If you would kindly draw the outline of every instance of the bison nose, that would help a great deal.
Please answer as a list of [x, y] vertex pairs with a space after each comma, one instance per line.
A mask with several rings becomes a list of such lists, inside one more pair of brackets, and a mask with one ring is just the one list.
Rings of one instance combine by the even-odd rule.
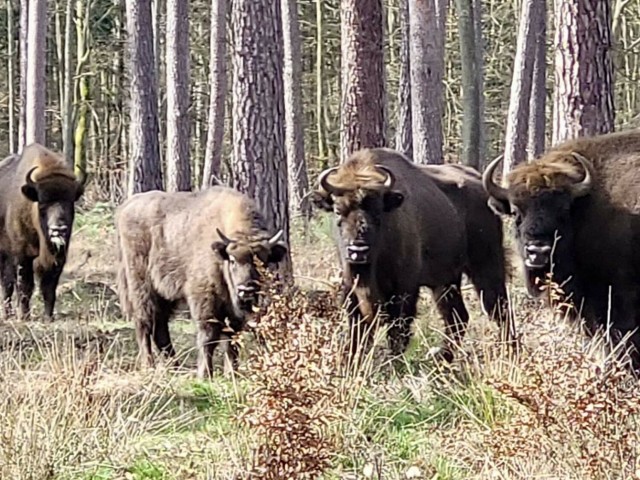
[[550, 245], [538, 243], [530, 243], [524, 246], [525, 260], [525, 266], [529, 268], [543, 268], [547, 266], [549, 262], [552, 249]]

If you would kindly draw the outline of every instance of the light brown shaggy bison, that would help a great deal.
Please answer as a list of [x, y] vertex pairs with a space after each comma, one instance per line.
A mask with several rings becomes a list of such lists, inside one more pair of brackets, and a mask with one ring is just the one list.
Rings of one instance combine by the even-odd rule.
[[463, 272], [469, 277], [481, 298], [485, 310], [503, 325], [503, 333], [513, 340], [513, 332], [508, 328], [506, 303], [505, 266], [501, 223], [487, 206], [488, 195], [483, 191], [480, 175], [471, 169], [452, 166], [430, 167], [418, 166], [396, 151], [384, 148], [357, 150], [343, 165], [325, 170], [318, 178], [319, 188], [315, 193], [314, 204], [337, 215], [338, 243], [343, 272], [343, 291], [346, 305], [349, 310], [354, 352], [373, 318], [382, 312], [390, 326], [388, 333], [389, 346], [394, 354], [404, 353], [411, 336], [411, 325], [416, 315], [419, 290], [422, 285], [432, 290], [439, 310], [445, 321], [447, 338], [440, 355], [450, 362], [464, 336], [469, 317], [460, 290]]
[[30, 315], [30, 302], [34, 289], [34, 274], [40, 278], [40, 287], [44, 301], [44, 315], [46, 320], [52, 320], [56, 297], [56, 288], [65, 264], [71, 237], [75, 211], [75, 203], [83, 194], [86, 175], [82, 181], [77, 181], [73, 171], [62, 156], [38, 144], [32, 144], [25, 147], [21, 155], [11, 155], [0, 162], [0, 274], [5, 316], [10, 316], [12, 311], [11, 298], [15, 289], [19, 298], [19, 319], [28, 319]]
[[[222, 335], [229, 336], [225, 323], [235, 333], [243, 328], [246, 315], [252, 311], [258, 298], [260, 280], [255, 258], [265, 264], [280, 263], [288, 250], [281, 240], [282, 230], [273, 235], [267, 231], [265, 221], [252, 200], [232, 188], [217, 186], [196, 193], [151, 191], [132, 196], [117, 209], [115, 219], [117, 232], [119, 263], [117, 281], [121, 307], [125, 316], [135, 324], [140, 355], [149, 365], [153, 365], [152, 338], [159, 351], [170, 357], [176, 355], [169, 334], [168, 322], [179, 301], [186, 301], [198, 328], [197, 343], [199, 353], [197, 373], [200, 378], [212, 375], [212, 354]], [[229, 358], [234, 368], [237, 360], [237, 348], [227, 341]]]
[[[637, 213], [640, 202], [640, 130], [575, 139], [556, 146], [535, 161], [517, 166], [507, 177], [508, 186], [504, 189], [494, 181], [493, 174], [499, 163], [499, 158], [491, 163], [484, 174], [484, 186], [491, 195], [490, 203], [496, 212], [514, 217], [518, 251], [523, 262], [528, 290], [534, 297], [541, 294], [545, 279], [549, 277], [563, 289], [565, 302], [573, 306], [570, 312], [574, 318], [579, 314], [584, 318], [587, 333], [592, 334], [610, 323], [612, 337], [616, 343], [626, 333], [632, 334], [632, 343], [640, 348], [640, 332], [633, 332], [640, 324], [640, 218]], [[635, 356], [635, 367], [640, 366], [640, 357]]]

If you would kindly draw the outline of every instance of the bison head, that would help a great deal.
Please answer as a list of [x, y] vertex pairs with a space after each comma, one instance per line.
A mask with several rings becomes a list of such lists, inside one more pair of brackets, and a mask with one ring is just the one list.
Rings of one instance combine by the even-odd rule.
[[257, 303], [260, 286], [260, 277], [256, 263], [256, 259], [265, 264], [274, 264], [280, 262], [286, 254], [287, 248], [281, 240], [283, 233], [282, 229], [270, 238], [245, 238], [231, 239], [225, 236], [220, 230], [216, 229], [220, 240], [213, 243], [212, 248], [224, 261], [223, 275], [234, 306], [237, 312], [250, 312]]
[[494, 182], [493, 174], [501, 158], [494, 160], [487, 168], [483, 176], [483, 186], [490, 196], [489, 205], [496, 213], [514, 216], [518, 250], [524, 264], [528, 289], [531, 294], [538, 295], [541, 291], [538, 283], [551, 273], [556, 282], [563, 282], [569, 278], [573, 272], [572, 259], [574, 236], [572, 217], [576, 203], [591, 192], [593, 181], [593, 166], [581, 155], [572, 151], [567, 159], [567, 154], [552, 153], [547, 157], [531, 163], [518, 166], [508, 175], [509, 187], [505, 189]]
[[[341, 167], [330, 168], [321, 173], [318, 180], [321, 189], [315, 193], [314, 202], [319, 208], [336, 213], [340, 238], [344, 246], [343, 256], [350, 265], [368, 265], [373, 261], [377, 253], [378, 238], [384, 213], [393, 211], [403, 203], [405, 197], [401, 192], [392, 190], [395, 178], [391, 170], [381, 165], [372, 165], [373, 171], [366, 172], [340, 172]], [[353, 177], [345, 180], [349, 176]]]
[[80, 182], [64, 174], [56, 174], [43, 177], [34, 181], [32, 177], [33, 173], [38, 167], [34, 167], [27, 173], [24, 184], [21, 188], [22, 193], [28, 200], [37, 204], [39, 226], [51, 250], [57, 253], [65, 252], [70, 240], [75, 211], [75, 203], [83, 194], [87, 177], [85, 174]]

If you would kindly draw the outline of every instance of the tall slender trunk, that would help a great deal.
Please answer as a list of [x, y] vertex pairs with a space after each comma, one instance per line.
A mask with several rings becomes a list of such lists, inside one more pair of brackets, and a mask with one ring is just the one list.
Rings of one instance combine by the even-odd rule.
[[28, 63], [26, 88], [27, 92], [26, 99], [26, 129], [25, 140], [26, 144], [37, 142], [45, 145], [46, 125], [46, 46], [47, 4], [47, 0], [31, 0], [29, 5], [28, 18], [29, 28], [27, 46]]
[[532, 20], [533, 24], [532, 26], [536, 39], [534, 58], [532, 86], [530, 105], [528, 145], [527, 149], [529, 160], [534, 159], [541, 155], [545, 149], [546, 113], [546, 30], [547, 10], [546, 1], [541, 3], [540, 7], [540, 15]]
[[204, 171], [202, 177], [202, 188], [216, 184], [220, 173], [225, 121], [225, 99], [227, 91], [226, 46], [226, 22], [227, 0], [212, 0], [211, 5], [210, 74], [210, 97]]
[[342, 78], [341, 145], [341, 161], [345, 161], [351, 153], [362, 148], [380, 147], [386, 145], [385, 130], [385, 93], [383, 43], [383, 16], [381, 0], [341, 0]]
[[189, 7], [188, 2], [181, 0], [167, 0], [166, 57], [167, 117], [167, 148], [166, 152], [167, 170], [167, 190], [172, 191], [191, 191], [190, 138], [189, 100], [190, 96], [189, 84], [190, 80], [189, 43]]
[[17, 150], [16, 139], [15, 93], [15, 53], [14, 30], [14, 19], [13, 4], [12, 0], [6, 0], [7, 27], [7, 64], [8, 86], [8, 106], [9, 136], [9, 144], [10, 152], [14, 154]]
[[444, 113], [444, 48], [445, 22], [448, 3], [446, 0], [409, 0], [411, 47], [411, 87], [414, 160], [418, 163], [426, 163], [439, 164], [443, 163], [443, 138], [442, 121]]
[[28, 57], [27, 44], [29, 20], [28, 16], [29, 6], [29, 0], [20, 0], [19, 41], [20, 65], [20, 88], [19, 119], [18, 152], [21, 152], [26, 143], [26, 121], [27, 99], [27, 75]]
[[86, 146], [89, 126], [88, 124], [90, 89], [87, 67], [90, 57], [91, 50], [90, 45], [90, 37], [91, 33], [88, 22], [90, 17], [90, 7], [91, 3], [84, 0], [76, 0], [76, 17], [75, 21], [76, 29], [76, 55], [77, 59], [76, 70], [76, 86], [74, 90], [76, 94], [75, 102], [77, 110], [77, 119], [74, 136], [74, 146], [73, 150], [74, 156], [74, 170], [78, 176], [82, 176], [87, 172], [87, 150]]
[[290, 204], [294, 210], [300, 213], [306, 218], [311, 215], [311, 206], [308, 195], [309, 186], [305, 156], [304, 139], [304, 120], [301, 97], [302, 93], [301, 51], [297, 0], [282, 0], [282, 11], [284, 50], [285, 135], [289, 181]]
[[398, 90], [398, 114], [395, 145], [395, 149], [412, 158], [413, 154], [412, 118], [411, 107], [411, 89], [410, 44], [410, 33], [408, 0], [399, 0], [400, 27], [401, 31], [400, 60], [400, 74]]
[[324, 91], [323, 46], [324, 39], [323, 30], [323, 0], [316, 0], [316, 86], [316, 125], [318, 149], [318, 156], [322, 162], [326, 161], [327, 153], [325, 123], [324, 120], [325, 89]]
[[63, 94], [61, 114], [62, 114], [63, 144], [65, 157], [71, 166], [74, 158], [73, 141], [73, 108], [72, 101], [74, 88], [73, 85], [73, 74], [72, 70], [73, 66], [72, 56], [73, 22], [73, 0], [67, 0], [65, 16], [64, 78]]

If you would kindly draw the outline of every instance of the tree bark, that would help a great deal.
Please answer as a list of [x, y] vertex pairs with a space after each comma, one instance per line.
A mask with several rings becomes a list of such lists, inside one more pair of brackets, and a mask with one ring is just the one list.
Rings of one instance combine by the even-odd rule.
[[[73, 151], [73, 164], [76, 175], [81, 176], [87, 172], [87, 150], [88, 122], [90, 94], [89, 72], [85, 71], [91, 55], [90, 37], [91, 33], [89, 25], [91, 3], [84, 0], [76, 0], [76, 17], [75, 21], [76, 31], [76, 56], [77, 60], [76, 73], [76, 84], [74, 90], [76, 94], [75, 102], [77, 110], [77, 120], [73, 137], [74, 143], [74, 148], [68, 147], [69, 151]], [[69, 125], [70, 131], [73, 125]]]
[[27, 92], [26, 105], [26, 129], [25, 140], [26, 144], [37, 142], [45, 145], [46, 125], [46, 36], [47, 14], [47, 0], [31, 0], [29, 5], [27, 53], [28, 57], [27, 78], [26, 88]]
[[483, 24], [482, 20], [484, 0], [473, 0], [474, 28], [476, 49], [475, 51], [476, 59], [475, 63], [476, 67], [479, 96], [479, 116], [480, 120], [479, 131], [479, 146], [480, 158], [478, 168], [482, 170], [488, 159], [486, 157], [486, 137], [484, 83], [484, 56], [485, 44], [483, 36]]
[[553, 145], [568, 139], [583, 136], [590, 136], [614, 131], [613, 65], [612, 61], [611, 16], [610, 0], [555, 0], [556, 31], [555, 36], [555, 75]]
[[226, 20], [227, 0], [212, 0], [211, 4], [210, 53], [210, 97], [204, 169], [203, 173], [202, 188], [217, 184], [221, 165], [225, 119], [225, 99], [227, 91], [226, 46]]
[[532, 20], [541, 14], [540, 7], [546, 0], [525, 0], [522, 5], [517, 44], [516, 55], [513, 68], [513, 77], [511, 87], [511, 94], [507, 120], [503, 168], [504, 176], [518, 164], [527, 160], [527, 148], [531, 92], [536, 41], [535, 31], [532, 27]]
[[340, 134], [341, 144], [341, 161], [345, 161], [351, 153], [362, 148], [380, 147], [386, 145], [385, 132], [385, 90], [383, 48], [383, 23], [382, 0], [341, 0], [341, 8], [342, 74], [342, 105]]
[[8, 47], [7, 56], [8, 95], [9, 145], [10, 152], [13, 153], [17, 150], [16, 140], [15, 91], [15, 54], [14, 31], [14, 19], [13, 4], [12, 0], [6, 0], [7, 27], [7, 43]]
[[154, 45], [151, 8], [151, 0], [125, 1], [126, 8], [129, 56], [128, 60], [130, 83], [130, 119], [129, 134], [130, 170], [129, 193], [136, 193], [163, 188], [158, 136], [158, 119], [157, 86], [154, 55]]
[[482, 155], [480, 148], [482, 119], [480, 107], [480, 98], [481, 94], [479, 77], [480, 73], [480, 67], [477, 63], [478, 56], [476, 51], [481, 46], [476, 44], [476, 15], [474, 11], [474, 0], [456, 0], [458, 11], [458, 22], [462, 68], [463, 115], [462, 124], [462, 152], [461, 159], [463, 164], [476, 168], [480, 167]]
[[65, 12], [65, 29], [63, 79], [63, 92], [61, 114], [62, 118], [63, 138], [63, 146], [65, 157], [70, 166], [74, 161], [73, 128], [73, 107], [72, 102], [74, 89], [73, 82], [72, 40], [73, 38], [73, 0], [67, 0]]
[[295, 212], [299, 213], [307, 219], [311, 213], [311, 205], [309, 199], [309, 184], [305, 157], [304, 138], [304, 120], [301, 97], [302, 93], [302, 78], [301, 65], [302, 61], [297, 0], [282, 0], [283, 37], [284, 51], [285, 135], [289, 181], [290, 204]]
[[[234, 0], [232, 6], [232, 25], [234, 34], [233, 51], [233, 133], [234, 187], [253, 198], [264, 215], [272, 232], [283, 229], [284, 239], [289, 245], [289, 229], [287, 175], [287, 168], [284, 135], [283, 48], [281, 5], [279, 1], [265, 0]], [[289, 277], [291, 269], [290, 254], [281, 265], [281, 271]]]
[[443, 164], [443, 143], [442, 120], [444, 112], [444, 41], [447, 0], [409, 0], [411, 48], [411, 87], [414, 160], [419, 163]]
[[191, 187], [189, 103], [190, 99], [189, 24], [189, 3], [185, 0], [167, 0], [166, 55], [167, 120], [167, 187], [169, 191], [190, 191]]
[[29, 18], [28, 14], [29, 8], [29, 0], [20, 0], [19, 50], [20, 52], [20, 87], [19, 129], [18, 138], [18, 153], [22, 151], [26, 141], [26, 121], [27, 99], [27, 82], [28, 50], [27, 45]]
[[413, 154], [412, 118], [411, 107], [411, 81], [410, 77], [411, 73], [410, 60], [410, 36], [409, 9], [408, 0], [399, 0], [400, 27], [401, 31], [400, 60], [400, 73], [398, 89], [398, 113], [395, 143], [395, 149], [406, 155], [408, 158], [412, 158]]
[[538, 17], [532, 18], [532, 29], [536, 38], [535, 47], [532, 84], [530, 103], [528, 146], [527, 150], [529, 160], [535, 159], [542, 154], [545, 148], [546, 126], [546, 76], [547, 72], [546, 63], [546, 30], [547, 10], [546, 1], [543, 1], [539, 7], [540, 13]]

